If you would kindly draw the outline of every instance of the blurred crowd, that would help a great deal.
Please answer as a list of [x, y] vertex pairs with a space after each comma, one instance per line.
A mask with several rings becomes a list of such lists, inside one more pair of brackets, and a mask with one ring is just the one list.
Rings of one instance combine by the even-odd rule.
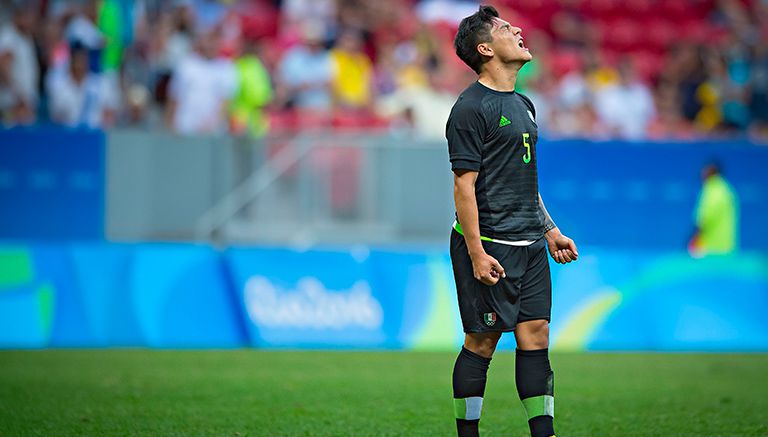
[[[427, 138], [442, 138], [448, 113], [457, 96], [476, 76], [454, 56], [452, 42], [459, 19], [477, 10], [475, 1], [419, 0], [0, 0], [0, 119], [5, 126], [46, 123], [103, 128], [134, 126], [150, 129], [167, 129], [180, 134], [228, 134], [259, 137], [268, 132], [294, 132], [310, 129], [371, 129], [404, 131]], [[551, 137], [683, 139], [727, 135], [768, 138], [768, 0], [500, 0], [493, 3], [507, 20], [519, 26], [535, 59], [523, 69], [517, 87], [533, 99], [541, 132]]]

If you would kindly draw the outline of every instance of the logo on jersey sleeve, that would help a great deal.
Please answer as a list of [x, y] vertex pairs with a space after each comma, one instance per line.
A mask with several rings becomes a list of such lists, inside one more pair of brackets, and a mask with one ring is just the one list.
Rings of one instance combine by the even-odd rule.
[[528, 115], [532, 122], [533, 121], [535, 124], [535, 120], [533, 115], [531, 111], [529, 110], [527, 110]]
[[503, 127], [508, 125], [511, 124], [510, 120], [506, 118], [506, 117], [502, 115], [500, 120], [499, 123], [499, 127]]

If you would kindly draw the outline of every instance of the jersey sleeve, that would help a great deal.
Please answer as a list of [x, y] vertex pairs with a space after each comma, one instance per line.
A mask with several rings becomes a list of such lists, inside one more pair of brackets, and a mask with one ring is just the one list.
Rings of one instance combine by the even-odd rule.
[[482, 115], [479, 111], [479, 105], [469, 105], [459, 100], [452, 110], [446, 126], [446, 137], [448, 142], [449, 156], [453, 171], [461, 169], [473, 171], [479, 171], [482, 160], [482, 146], [485, 135], [485, 124]]
[[525, 95], [521, 94], [519, 94], [524, 100], [526, 104], [531, 112], [534, 118], [535, 120], [536, 118], [536, 112], [535, 107], [531, 99]]

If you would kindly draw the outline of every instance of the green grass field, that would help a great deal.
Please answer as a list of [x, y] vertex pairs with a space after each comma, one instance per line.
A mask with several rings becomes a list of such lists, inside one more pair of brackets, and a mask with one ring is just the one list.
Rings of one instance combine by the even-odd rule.
[[[246, 350], [226, 351], [55, 350], [51, 351], [0, 351], [0, 435], [110, 435], [409, 436], [450, 436], [454, 432], [450, 380], [454, 353], [377, 352], [303, 352]], [[638, 354], [556, 354], [551, 358], [556, 375], [556, 427], [559, 436], [699, 436], [768, 435], [768, 355]], [[515, 393], [513, 353], [498, 353], [491, 366], [480, 432], [486, 436], [527, 436], [523, 409]]]

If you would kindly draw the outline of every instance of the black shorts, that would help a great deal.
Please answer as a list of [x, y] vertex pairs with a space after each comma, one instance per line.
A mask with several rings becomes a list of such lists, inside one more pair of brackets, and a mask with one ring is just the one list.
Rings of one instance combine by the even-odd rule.
[[464, 238], [460, 233], [452, 231], [450, 252], [455, 278], [459, 305], [464, 331], [468, 333], [479, 332], [503, 332], [514, 331], [517, 323], [532, 320], [543, 319], [549, 321], [551, 313], [551, 282], [546, 242], [543, 237], [529, 246], [512, 246], [494, 242], [482, 241], [486, 253], [498, 260], [505, 270], [506, 278], [501, 278], [496, 285], [488, 286], [475, 279], [472, 265]]

